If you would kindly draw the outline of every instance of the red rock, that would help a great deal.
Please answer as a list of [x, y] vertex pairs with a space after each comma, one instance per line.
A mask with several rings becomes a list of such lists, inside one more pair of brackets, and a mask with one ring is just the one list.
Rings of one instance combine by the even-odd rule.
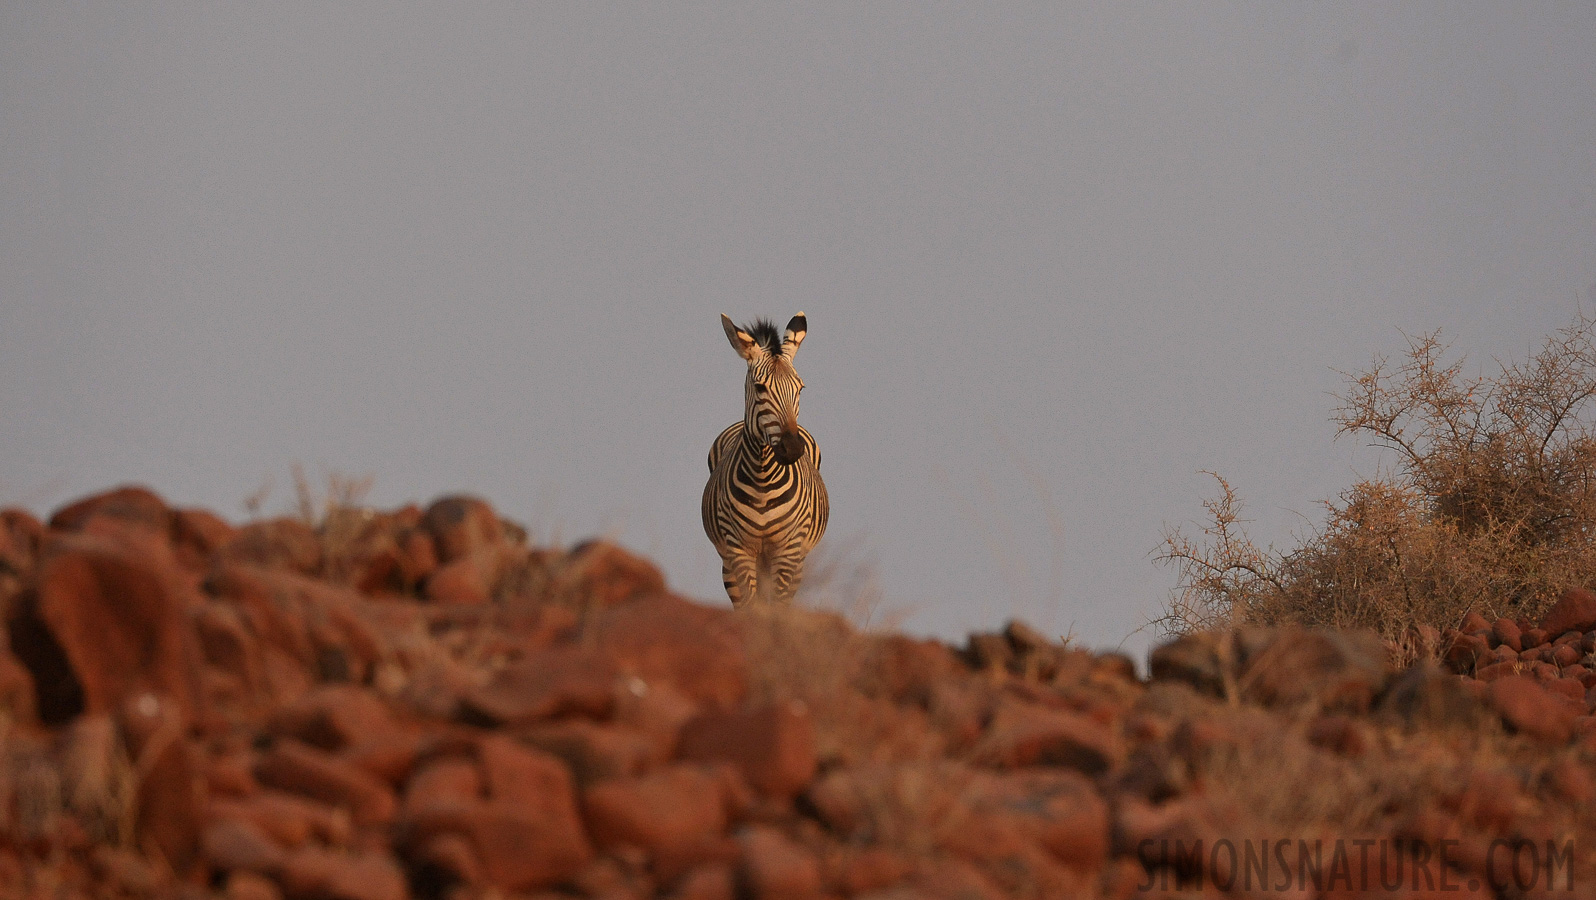
[[169, 875], [132, 850], [102, 844], [93, 847], [89, 855], [90, 864], [100, 879], [99, 888], [108, 892], [138, 896], [151, 896], [164, 892], [170, 892], [174, 886]]
[[234, 539], [220, 551], [224, 558], [240, 563], [251, 564], [270, 569], [286, 569], [308, 576], [319, 571], [322, 564], [322, 550], [321, 543], [313, 528], [298, 519], [285, 517], [246, 524], [239, 529]]
[[188, 873], [199, 859], [201, 830], [207, 802], [202, 756], [196, 747], [186, 739], [186, 720], [178, 704], [149, 693], [134, 696], [119, 713], [118, 723], [137, 777], [135, 822], [141, 845], [154, 848], [178, 875]]
[[223, 893], [224, 900], [282, 900], [281, 892], [275, 883], [264, 876], [256, 873], [244, 871], [236, 871], [229, 874], [225, 882]]
[[609, 713], [613, 703], [616, 668], [608, 657], [597, 651], [575, 647], [555, 647], [537, 651], [498, 671], [487, 685], [467, 693], [461, 699], [463, 708], [475, 717], [497, 724], [522, 725], [553, 716], [579, 714], [602, 717]]
[[583, 794], [584, 818], [595, 842], [601, 847], [629, 844], [653, 851], [670, 850], [700, 843], [723, 833], [727, 825], [726, 805], [720, 780], [712, 771], [697, 766], [677, 765], [642, 777], [610, 779], [590, 786]]
[[[492, 602], [495, 582], [485, 578], [481, 567], [469, 556], [438, 567], [428, 577], [425, 584], [425, 596], [433, 603], [444, 605], [480, 605]], [[484, 548], [491, 551], [496, 548]]]
[[1458, 629], [1463, 634], [1475, 634], [1488, 633], [1491, 629], [1491, 623], [1476, 611], [1471, 610], [1464, 618]]
[[1445, 662], [1453, 672], [1466, 673], [1474, 669], [1478, 661], [1486, 659], [1490, 653], [1490, 648], [1486, 639], [1476, 634], [1463, 633], [1456, 636], [1444, 655]]
[[209, 760], [206, 769], [206, 780], [211, 796], [238, 797], [250, 796], [260, 789], [253, 776], [253, 759], [248, 752], [230, 752], [215, 756]]
[[848, 858], [837, 878], [840, 887], [849, 895], [863, 894], [884, 889], [900, 883], [910, 875], [914, 867], [912, 861], [900, 853], [887, 848], [869, 846]]
[[424, 513], [420, 525], [434, 540], [439, 561], [446, 564], [466, 556], [478, 549], [497, 544], [504, 539], [504, 529], [497, 515], [488, 503], [473, 497], [457, 495], [440, 498], [433, 502]]
[[593, 860], [570, 880], [570, 885], [584, 897], [612, 897], [641, 898], [655, 895], [654, 880], [645, 870], [647, 862], [641, 853], [629, 849], [614, 856], [599, 857]]
[[1457, 801], [1458, 814], [1462, 820], [1488, 833], [1508, 833], [1523, 816], [1533, 811], [1535, 805], [1525, 797], [1518, 778], [1508, 773], [1483, 769], [1476, 769], [1468, 773]]
[[1491, 634], [1493, 639], [1496, 643], [1511, 647], [1515, 651], [1521, 652], [1524, 648], [1522, 642], [1522, 634], [1518, 625], [1514, 621], [1503, 617], [1493, 622]]
[[281, 573], [253, 565], [224, 564], [206, 580], [205, 587], [209, 593], [236, 609], [251, 633], [264, 644], [276, 649], [295, 661], [308, 666], [314, 662], [314, 650], [305, 621], [304, 606], [299, 588], [301, 584], [317, 584], [306, 579], [298, 581], [281, 578]]
[[48, 543], [37, 572], [36, 589], [11, 624], [11, 644], [36, 681], [39, 716], [47, 723], [59, 723], [81, 712], [114, 712], [126, 696], [150, 691], [176, 700], [191, 718], [204, 708], [198, 674], [198, 653], [186, 614], [187, 597], [165, 545], [129, 534], [117, 539], [86, 536], [56, 537]]
[[92, 517], [99, 515], [145, 526], [163, 532], [169, 530], [171, 513], [164, 501], [152, 491], [142, 486], [124, 486], [78, 500], [54, 513], [49, 520], [50, 528], [59, 531], [80, 531]]
[[518, 737], [526, 743], [560, 758], [571, 770], [578, 784], [582, 786], [605, 779], [638, 775], [659, 758], [654, 739], [634, 729], [580, 719], [567, 719], [535, 725], [519, 732]]
[[1529, 664], [1524, 672], [1540, 681], [1554, 681], [1562, 677], [1558, 667], [1549, 663], [1536, 661]]
[[1556, 647], [1553, 652], [1551, 661], [1560, 667], [1573, 666], [1586, 656], [1579, 648], [1566, 643]]
[[[936, 900], [997, 900], [1010, 894], [1002, 890], [973, 865], [961, 859], [944, 857], [922, 861], [910, 883], [915, 895]], [[1089, 896], [1084, 890], [1075, 890], [1061, 896]], [[1047, 896], [1038, 890], [1038, 896]]]
[[430, 534], [418, 529], [411, 529], [402, 533], [397, 539], [397, 550], [396, 561], [401, 576], [406, 586], [412, 586], [425, 580], [439, 565], [436, 545]]
[[1491, 682], [1503, 677], [1519, 675], [1524, 666], [1516, 662], [1500, 662], [1491, 664], [1482, 668], [1475, 673], [1475, 678], [1482, 682]]
[[641, 597], [659, 595], [665, 592], [664, 576], [654, 564], [607, 541], [596, 540], [577, 545], [556, 570], [551, 592], [554, 600], [584, 608], [601, 609]]
[[199, 509], [181, 509], [173, 513], [171, 519], [171, 536], [178, 563], [187, 569], [201, 571], [208, 568], [211, 558], [237, 537], [237, 530], [215, 514]]
[[1315, 704], [1321, 708], [1357, 712], [1367, 711], [1393, 674], [1384, 642], [1371, 632], [1318, 629], [1276, 629], [1266, 646], [1249, 656], [1238, 685], [1243, 697], [1268, 705]]
[[1561, 635], [1567, 632], [1584, 632], [1596, 629], [1596, 594], [1583, 588], [1572, 587], [1564, 591], [1557, 603], [1543, 616], [1539, 627], [1549, 635]]
[[967, 787], [963, 798], [972, 820], [980, 819], [987, 832], [1008, 832], [1047, 851], [1058, 861], [1079, 872], [1095, 872], [1103, 866], [1109, 846], [1109, 807], [1087, 778], [1074, 771], [1033, 770], [999, 775], [981, 774]]
[[811, 852], [791, 840], [774, 828], [756, 825], [749, 828], [738, 837], [744, 852], [739, 874], [751, 897], [757, 900], [806, 900], [820, 896], [821, 881], [818, 863]]
[[1125, 752], [1120, 742], [1108, 728], [1084, 715], [1005, 699], [999, 706], [986, 735], [973, 751], [972, 758], [981, 764], [1009, 767], [1048, 765], [1077, 769], [1088, 774], [1099, 774], [1122, 759]]
[[441, 835], [458, 835], [470, 845], [485, 880], [516, 891], [549, 886], [570, 878], [586, 865], [594, 855], [579, 815], [570, 774], [557, 759], [499, 736], [488, 736], [477, 743], [477, 763], [445, 758], [424, 763], [411, 778], [406, 794], [405, 821], [412, 848], [437, 848], [434, 839]]
[[213, 798], [210, 803], [209, 820], [235, 819], [247, 822], [258, 828], [280, 846], [291, 849], [300, 846], [313, 838], [327, 845], [342, 846], [351, 838], [352, 826], [347, 811], [302, 797], [273, 790], [263, 790], [246, 798]]
[[222, 818], [211, 822], [203, 831], [201, 842], [205, 859], [213, 871], [224, 872], [239, 870], [263, 873], [269, 873], [281, 867], [286, 857], [285, 851], [254, 823], [242, 818]]
[[340, 854], [308, 845], [288, 855], [281, 868], [280, 879], [289, 897], [321, 898], [325, 900], [406, 900], [409, 896], [408, 888], [402, 871], [394, 859], [383, 853]]
[[37, 691], [32, 675], [27, 667], [5, 648], [0, 647], [0, 709], [12, 722], [32, 722], [37, 714], [35, 698]]
[[423, 736], [399, 730], [358, 738], [342, 752], [342, 757], [359, 768], [396, 787], [404, 783], [420, 755], [425, 740]]
[[486, 877], [473, 845], [462, 835], [455, 833], [441, 833], [428, 838], [412, 851], [409, 857], [412, 866], [419, 865], [439, 870], [446, 873], [457, 882], [472, 886], [482, 885]]
[[536, 749], [528, 747], [502, 735], [487, 735], [478, 743], [478, 752], [489, 799], [528, 806], [544, 802], [551, 796], [560, 795], [569, 796], [574, 805], [575, 796], [569, 771], [556, 757]]
[[913, 782], [942, 784], [955, 782], [956, 777], [969, 777], [962, 768], [930, 774], [914, 769], [876, 764], [834, 769], [819, 776], [805, 793], [805, 798], [816, 813], [819, 820], [832, 831], [850, 842], [863, 843], [869, 836], [869, 828], [880, 797], [889, 797], [906, 789], [912, 791], [916, 786]]
[[1310, 725], [1307, 737], [1310, 743], [1343, 756], [1361, 757], [1373, 746], [1374, 737], [1369, 728], [1361, 720], [1343, 715], [1331, 714], [1316, 718]]
[[565, 804], [556, 799], [533, 808], [523, 808], [507, 803], [483, 802], [460, 808], [431, 808], [407, 821], [415, 841], [422, 846], [440, 834], [458, 834], [469, 842], [487, 882], [512, 890], [526, 890], [558, 884], [579, 872], [592, 857], [592, 851], [575, 810], [556, 809]]
[[259, 642], [251, 632], [237, 608], [228, 603], [206, 602], [199, 605], [194, 617], [195, 632], [201, 653], [207, 663], [237, 677], [242, 685], [253, 695], [266, 689], [265, 665]]
[[411, 775], [406, 786], [404, 798], [404, 809], [406, 818], [414, 817], [434, 808], [446, 809], [466, 807], [486, 799], [486, 789], [482, 772], [475, 760], [463, 757], [440, 757], [421, 764]]
[[1543, 686], [1551, 693], [1558, 694], [1578, 703], [1583, 707], [1587, 688], [1577, 679], [1571, 678], [1555, 678], [1543, 682]]
[[273, 734], [295, 738], [307, 744], [329, 751], [340, 751], [360, 741], [396, 734], [400, 730], [386, 704], [369, 689], [352, 685], [330, 684], [316, 688], [290, 705], [275, 712], [269, 720], [268, 729]]
[[814, 776], [817, 766], [814, 725], [807, 706], [800, 701], [791, 700], [749, 711], [706, 712], [685, 724], [681, 731], [678, 755], [682, 760], [708, 762], [729, 762], [739, 767], [749, 784], [767, 795], [789, 799], [801, 791]]
[[1547, 641], [1548, 634], [1543, 630], [1538, 628], [1532, 628], [1521, 631], [1521, 644], [1526, 648], [1533, 648], [1543, 646]]
[[0, 571], [9, 570], [13, 576], [31, 572], [44, 540], [44, 526], [29, 512], [15, 508], [0, 509]]
[[1492, 682], [1487, 694], [1490, 704], [1499, 712], [1506, 723], [1518, 731], [1554, 743], [1567, 743], [1572, 733], [1572, 721], [1580, 712], [1530, 679], [1519, 676], [1508, 676]]
[[670, 759], [674, 754], [678, 745], [681, 728], [699, 713], [698, 704], [667, 682], [648, 683], [634, 676], [618, 681], [613, 719], [616, 724], [633, 730], [647, 737], [652, 747], [652, 762], [658, 763]]
[[1563, 756], [1553, 761], [1544, 772], [1544, 789], [1556, 800], [1561, 800], [1581, 808], [1587, 807], [1592, 800], [1596, 800], [1596, 773], [1592, 772], [1590, 767], [1571, 757]]
[[[367, 603], [357, 592], [291, 572], [239, 564], [224, 564], [207, 578], [206, 589], [220, 599], [235, 606], [249, 628], [263, 645], [264, 668], [280, 703], [292, 702], [293, 692], [283, 693], [273, 667], [288, 663], [315, 674], [317, 680], [363, 680], [378, 660], [390, 654], [379, 637], [357, 612]], [[277, 651], [278, 660], [274, 661], [272, 650]]]
[[668, 896], [674, 900], [733, 900], [737, 897], [735, 878], [731, 865], [724, 863], [708, 863], [693, 869], [680, 879], [675, 888]]
[[606, 609], [597, 617], [597, 648], [614, 660], [622, 674], [641, 678], [650, 688], [658, 681], [666, 682], [696, 702], [722, 708], [734, 708], [746, 694], [749, 666], [743, 640], [731, 610], [712, 609], [668, 594], [639, 599]]
[[[115, 721], [107, 714], [79, 716], [63, 730], [56, 767], [61, 785], [68, 788], [67, 798], [74, 817], [90, 840], [113, 843], [124, 836], [128, 803], [135, 799], [122, 739]], [[21, 760], [9, 753], [6, 763], [1, 763], [0, 785], [5, 783], [8, 795], [17, 791], [9, 770]], [[26, 809], [28, 791], [14, 794], [19, 813]]]
[[389, 787], [374, 776], [335, 756], [293, 740], [278, 740], [258, 761], [255, 774], [261, 783], [348, 809], [356, 824], [369, 825], [388, 823], [395, 817], [397, 802]]

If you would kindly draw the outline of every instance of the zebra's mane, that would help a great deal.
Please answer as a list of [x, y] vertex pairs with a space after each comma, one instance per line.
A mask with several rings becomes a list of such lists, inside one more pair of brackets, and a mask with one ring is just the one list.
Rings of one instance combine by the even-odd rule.
[[770, 356], [777, 356], [781, 354], [783, 345], [783, 335], [772, 322], [766, 319], [758, 319], [751, 326], [744, 329]]

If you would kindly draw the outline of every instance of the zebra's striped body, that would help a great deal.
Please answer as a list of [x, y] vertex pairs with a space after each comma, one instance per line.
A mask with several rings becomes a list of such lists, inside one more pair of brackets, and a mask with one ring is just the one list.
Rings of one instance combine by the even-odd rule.
[[744, 420], [725, 429], [714, 442], [708, 457], [710, 476], [701, 501], [704, 529], [722, 558], [724, 585], [735, 608], [758, 599], [788, 604], [801, 579], [803, 560], [825, 532], [830, 507], [819, 469], [821, 456], [813, 437], [797, 424], [798, 396], [803, 384], [792, 367], [793, 357], [806, 332], [806, 319], [801, 312], [791, 320], [782, 336], [767, 321], [739, 330], [726, 316], [721, 317], [730, 342], [748, 363]]

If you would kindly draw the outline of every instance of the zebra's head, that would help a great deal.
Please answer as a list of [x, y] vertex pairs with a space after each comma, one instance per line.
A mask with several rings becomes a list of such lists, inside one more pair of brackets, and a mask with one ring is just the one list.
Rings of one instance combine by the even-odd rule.
[[775, 326], [767, 320], [759, 320], [747, 328], [739, 328], [725, 315], [721, 316], [723, 327], [732, 346], [747, 363], [748, 371], [745, 387], [745, 427], [755, 433], [781, 464], [792, 465], [802, 457], [804, 446], [798, 432], [799, 395], [804, 385], [793, 367], [793, 359], [806, 334], [806, 316], [801, 311], [788, 322], [784, 334], [777, 332]]

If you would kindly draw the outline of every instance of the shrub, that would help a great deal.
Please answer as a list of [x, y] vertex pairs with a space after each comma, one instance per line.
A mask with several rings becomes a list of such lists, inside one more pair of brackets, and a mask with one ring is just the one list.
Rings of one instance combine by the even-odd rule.
[[1204, 503], [1209, 519], [1195, 540], [1177, 528], [1166, 530], [1159, 559], [1176, 567], [1179, 578], [1168, 607], [1156, 624], [1169, 633], [1242, 623], [1368, 627], [1397, 640], [1413, 625], [1452, 626], [1471, 608], [1488, 617], [1537, 617], [1570, 584], [1588, 584], [1596, 570], [1596, 434], [1586, 413], [1596, 389], [1596, 317], [1580, 314], [1523, 364], [1499, 364], [1495, 375], [1466, 378], [1461, 358], [1448, 362], [1439, 331], [1411, 338], [1399, 364], [1377, 355], [1366, 370], [1352, 375], [1333, 417], [1339, 433], [1365, 438], [1389, 452], [1392, 467], [1373, 478], [1361, 480], [1325, 505], [1326, 519], [1285, 553], [1257, 547], [1244, 532], [1241, 501], [1222, 477], [1219, 497]]

